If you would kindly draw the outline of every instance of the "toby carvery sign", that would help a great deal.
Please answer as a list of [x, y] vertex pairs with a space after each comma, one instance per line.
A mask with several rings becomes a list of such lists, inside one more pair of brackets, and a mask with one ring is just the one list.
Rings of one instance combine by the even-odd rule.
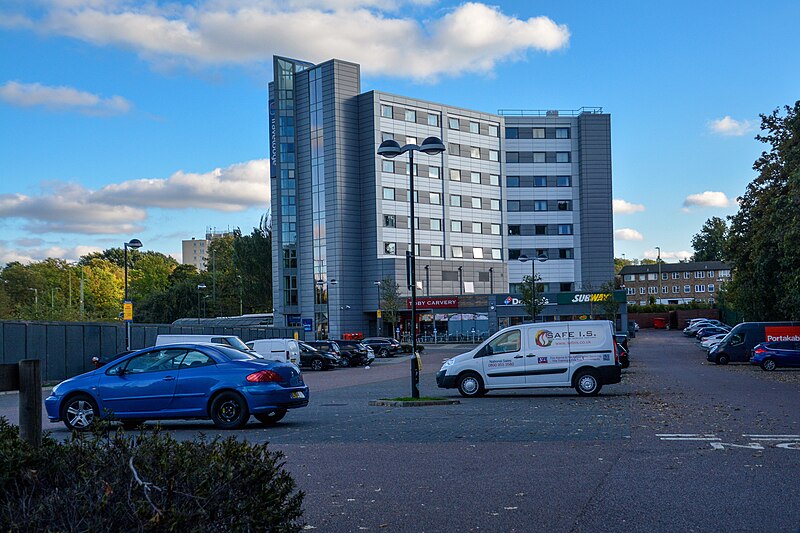
[[765, 329], [765, 336], [766, 342], [783, 341], [800, 341], [800, 326], [767, 326]]
[[[444, 298], [425, 298], [416, 298], [417, 307], [430, 308], [432, 309], [437, 308], [458, 308], [458, 297]], [[411, 308], [411, 299], [407, 298], [407, 308]]]

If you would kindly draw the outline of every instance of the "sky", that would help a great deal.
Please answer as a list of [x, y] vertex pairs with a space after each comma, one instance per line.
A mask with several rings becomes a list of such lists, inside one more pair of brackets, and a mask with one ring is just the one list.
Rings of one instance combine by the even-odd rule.
[[138, 238], [145, 248], [180, 257], [181, 239], [202, 238], [207, 228], [251, 230], [269, 208], [268, 86], [273, 54], [317, 62], [335, 58], [361, 63], [362, 91], [377, 90], [489, 112], [505, 109], [571, 109], [598, 105], [611, 114], [615, 257], [661, 258], [671, 263], [692, 254], [691, 240], [708, 218], [736, 213], [736, 199], [755, 176], [752, 166], [766, 145], [755, 140], [760, 115], [800, 99], [800, 44], [796, 30], [800, 9], [798, 1], [515, 1], [486, 3], [425, 0], [193, 0], [174, 1], [92, 0], [2, 0], [0, 12], [0, 264], [57, 257], [69, 260]]

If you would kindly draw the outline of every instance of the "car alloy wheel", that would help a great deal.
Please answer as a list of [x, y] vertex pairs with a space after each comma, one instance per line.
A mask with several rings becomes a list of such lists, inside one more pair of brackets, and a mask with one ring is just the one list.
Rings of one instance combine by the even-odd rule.
[[82, 431], [87, 431], [98, 416], [97, 410], [92, 399], [87, 395], [80, 394], [73, 397], [65, 404], [63, 408], [62, 419], [66, 427], [71, 430]]
[[312, 360], [311, 365], [311, 369], [317, 371], [322, 370], [324, 366], [324, 362], [320, 358], [316, 358]]
[[386, 348], [382, 348], [378, 353], [379, 356], [384, 358], [389, 356], [389, 352]]
[[777, 366], [776, 362], [772, 359], [765, 359], [761, 364], [761, 368], [766, 371], [774, 371]]

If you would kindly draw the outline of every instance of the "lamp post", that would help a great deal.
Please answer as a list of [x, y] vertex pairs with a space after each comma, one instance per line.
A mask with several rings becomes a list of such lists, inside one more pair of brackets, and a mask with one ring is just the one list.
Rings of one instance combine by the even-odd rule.
[[490, 276], [490, 294], [494, 294], [493, 287], [493, 267], [488, 268]]
[[376, 336], [381, 336], [382, 330], [381, 302], [381, 281], [374, 281], [373, 283], [376, 287], [376, 303], [377, 301], [376, 310]]
[[34, 291], [35, 299], [35, 306], [38, 311], [38, 288], [28, 288], [29, 291]]
[[200, 322], [200, 315], [201, 311], [200, 304], [200, 291], [206, 289], [206, 285], [201, 283], [197, 285], [197, 311], [198, 325]]
[[243, 301], [242, 294], [243, 290], [242, 281], [242, 276], [238, 274], [239, 290], [239, 315], [242, 316], [243, 314]]
[[[131, 323], [132, 321], [132, 306], [129, 298], [128, 285], [128, 248], [135, 249], [142, 247], [142, 242], [137, 239], [132, 239], [128, 242], [124, 243], [124, 281], [125, 285], [124, 290], [124, 297], [123, 318], [126, 324], [126, 350], [130, 350]], [[129, 317], [126, 313], [127, 309], [130, 313]]]
[[662, 290], [661, 267], [661, 261], [660, 256], [661, 248], [657, 246], [658, 247], [654, 247], [658, 250], [657, 262], [658, 272], [658, 295], [656, 301], [657, 304], [660, 298], [661, 300]]
[[[537, 291], [535, 275], [535, 265], [536, 261], [543, 262], [547, 261], [547, 257], [544, 253], [534, 258], [529, 258], [524, 254], [519, 256], [519, 261], [523, 263], [523, 264], [529, 260], [531, 261], [532, 271], [533, 297], [534, 305], [534, 309], [536, 308], [537, 296]], [[536, 321], [535, 313], [531, 320], [535, 323]]]
[[52, 287], [50, 291], [51, 293], [51, 310], [54, 309], [55, 292], [58, 291], [60, 291], [60, 287]]
[[441, 139], [434, 137], [427, 137], [421, 145], [411, 144], [406, 144], [402, 148], [396, 140], [387, 140], [381, 143], [377, 151], [378, 155], [388, 158], [392, 158], [407, 152], [409, 156], [410, 194], [410, 245], [409, 278], [411, 285], [411, 306], [412, 340], [411, 378], [412, 398], [419, 398], [419, 373], [420, 369], [417, 364], [416, 319], [417, 303], [416, 299], [415, 258], [416, 253], [415, 230], [415, 211], [414, 206], [415, 202], [414, 185], [414, 151], [420, 151], [430, 156], [435, 156], [445, 152], [445, 147]]

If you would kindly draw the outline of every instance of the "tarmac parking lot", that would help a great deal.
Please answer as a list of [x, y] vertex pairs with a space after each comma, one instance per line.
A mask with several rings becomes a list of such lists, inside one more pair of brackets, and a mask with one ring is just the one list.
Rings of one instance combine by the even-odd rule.
[[[420, 394], [462, 400], [458, 405], [408, 408], [372, 407], [369, 400], [410, 395], [409, 356], [378, 360], [368, 369], [362, 367], [303, 373], [312, 393], [309, 407], [290, 412], [278, 426], [264, 429], [254, 421], [244, 430], [220, 433], [209, 421], [184, 421], [161, 423], [179, 438], [193, 438], [199, 434], [231, 436], [268, 443], [285, 454], [286, 465], [306, 495], [304, 507], [307, 530], [435, 532], [472, 531], [797, 531], [800, 526], [800, 496], [797, 479], [800, 462], [800, 370], [781, 370], [769, 373], [748, 365], [719, 366], [706, 362], [704, 353], [678, 331], [642, 331], [631, 343], [631, 363], [619, 385], [606, 386], [598, 397], [583, 398], [570, 389], [491, 392], [483, 398], [462, 399], [455, 390], [437, 389], [434, 376], [444, 359], [468, 347], [430, 347], [424, 352]], [[16, 421], [16, 396], [0, 395], [0, 414]], [[54, 436], [68, 436], [64, 425], [44, 423]]]

